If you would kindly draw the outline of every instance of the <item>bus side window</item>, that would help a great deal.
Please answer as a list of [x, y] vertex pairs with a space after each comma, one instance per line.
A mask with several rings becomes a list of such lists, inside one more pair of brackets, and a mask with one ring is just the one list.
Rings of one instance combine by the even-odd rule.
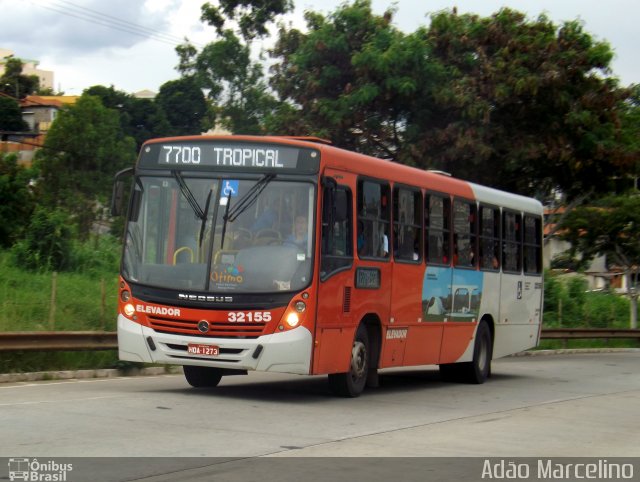
[[357, 234], [358, 255], [362, 258], [390, 258], [390, 189], [387, 183], [365, 180], [358, 181], [357, 207], [358, 211]]
[[481, 206], [479, 218], [480, 225], [479, 230], [479, 235], [480, 257], [481, 269], [485, 270], [496, 271], [500, 269], [500, 215], [498, 209], [486, 206]]
[[450, 199], [443, 195], [428, 194], [425, 198], [425, 228], [426, 232], [425, 241], [425, 256], [429, 264], [447, 265], [451, 263], [450, 254], [450, 227], [451, 223], [450, 218], [451, 206]]
[[454, 232], [454, 266], [475, 267], [477, 263], [476, 248], [476, 204], [456, 199], [454, 202], [454, 220], [453, 224]]
[[507, 211], [503, 211], [503, 230], [502, 228], [503, 241], [502, 245], [503, 249], [503, 270], [512, 273], [520, 273], [522, 265], [521, 260], [522, 256], [521, 238], [522, 240], [521, 232], [522, 228], [521, 224], [522, 218], [521, 214]]
[[353, 260], [352, 242], [353, 238], [352, 231], [353, 220], [352, 211], [352, 199], [351, 190], [345, 186], [331, 186], [324, 187], [323, 194], [322, 228], [321, 239], [321, 279], [324, 281], [334, 273], [351, 267]]
[[542, 248], [541, 219], [536, 216], [525, 215], [524, 220], [524, 238], [523, 242], [524, 246], [524, 271], [528, 274], [537, 275], [541, 273], [542, 269]]
[[420, 262], [422, 258], [422, 197], [420, 191], [406, 188], [401, 188], [395, 187], [393, 192], [394, 200], [393, 208], [394, 212], [394, 256], [397, 260], [413, 262]]

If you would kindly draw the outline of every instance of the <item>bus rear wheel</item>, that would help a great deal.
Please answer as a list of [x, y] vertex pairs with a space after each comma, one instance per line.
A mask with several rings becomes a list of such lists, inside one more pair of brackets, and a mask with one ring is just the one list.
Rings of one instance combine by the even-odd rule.
[[186, 381], [193, 387], [198, 388], [209, 388], [216, 387], [219, 383], [222, 377], [222, 370], [213, 367], [191, 366], [184, 366], [183, 368]]
[[328, 377], [330, 391], [337, 395], [350, 398], [358, 397], [362, 392], [366, 384], [370, 363], [370, 347], [368, 334], [365, 326], [361, 324], [356, 333], [352, 348], [349, 371], [345, 373], [330, 374]]
[[444, 364], [440, 365], [440, 372], [443, 378], [447, 381], [457, 381], [475, 384], [482, 384], [491, 376], [492, 342], [491, 332], [487, 321], [481, 321], [477, 329], [474, 344], [474, 350], [472, 362], [457, 363], [453, 364]]

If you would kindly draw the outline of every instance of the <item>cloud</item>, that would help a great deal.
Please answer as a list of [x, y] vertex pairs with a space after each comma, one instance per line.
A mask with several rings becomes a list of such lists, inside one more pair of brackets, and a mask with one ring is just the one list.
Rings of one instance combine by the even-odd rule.
[[30, 1], [0, 0], [0, 46], [14, 50], [18, 56], [28, 58], [38, 58], [47, 57], [56, 59], [99, 52], [112, 48], [130, 48], [150, 38], [163, 43], [179, 43], [181, 39], [168, 35], [170, 16], [166, 14], [180, 2], [175, 0], [165, 3], [163, 10], [148, 8], [144, 2], [128, 0], [111, 0], [107, 2], [99, 0], [36, 0]]

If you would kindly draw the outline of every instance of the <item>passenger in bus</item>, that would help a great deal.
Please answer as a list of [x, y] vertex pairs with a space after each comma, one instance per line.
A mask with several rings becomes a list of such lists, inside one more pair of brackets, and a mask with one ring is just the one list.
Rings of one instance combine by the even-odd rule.
[[261, 230], [266, 229], [274, 229], [275, 226], [278, 220], [278, 214], [271, 199], [267, 198], [266, 204], [263, 210], [251, 227], [251, 231], [255, 233]]
[[293, 245], [304, 250], [307, 246], [308, 242], [308, 228], [307, 219], [305, 215], [299, 215], [295, 217], [294, 232], [285, 239], [283, 244], [288, 245]]
[[381, 256], [383, 257], [387, 257], [389, 253], [389, 244], [388, 237], [384, 231], [381, 235]]
[[357, 226], [357, 250], [359, 255], [365, 254], [363, 252], [365, 246], [364, 225], [362, 221], [358, 221]]

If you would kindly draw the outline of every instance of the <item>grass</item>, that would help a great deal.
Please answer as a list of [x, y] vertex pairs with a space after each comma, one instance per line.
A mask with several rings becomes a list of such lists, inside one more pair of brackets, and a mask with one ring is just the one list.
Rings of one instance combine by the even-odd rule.
[[109, 351], [81, 352], [0, 352], [0, 372], [5, 373], [19, 373], [58, 370], [75, 370], [88, 369], [115, 368], [120, 366], [117, 353], [114, 349]]
[[[37, 273], [26, 271], [12, 265], [9, 253], [0, 251], [0, 331], [116, 331], [118, 272], [91, 270], [85, 273]], [[110, 368], [119, 365], [116, 350], [106, 351], [72, 352], [0, 352], [0, 373], [17, 372]], [[52, 300], [52, 284], [56, 285], [55, 296]]]
[[537, 350], [549, 350], [572, 349], [601, 348], [640, 348], [640, 340], [630, 339], [578, 339], [576, 340], [567, 340], [566, 342], [563, 340], [542, 340], [536, 349]]
[[[22, 270], [12, 265], [7, 252], [0, 252], [0, 331], [80, 331], [84, 330], [95, 331], [112, 331], [116, 329], [118, 274], [109, 272], [85, 274], [75, 273], [35, 273]], [[55, 297], [52, 297], [52, 287], [55, 282]]]

